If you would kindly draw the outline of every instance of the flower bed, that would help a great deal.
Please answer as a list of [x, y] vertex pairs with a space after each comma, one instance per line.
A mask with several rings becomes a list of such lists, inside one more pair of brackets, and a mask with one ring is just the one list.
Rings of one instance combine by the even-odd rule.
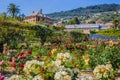
[[[0, 65], [1, 73], [0, 80], [96, 80], [94, 79], [101, 80], [109, 80], [115, 77], [116, 72], [119, 68], [120, 70], [120, 50], [119, 52], [120, 47], [119, 42], [107, 41], [89, 41], [91, 42], [83, 43], [85, 42], [81, 43], [71, 44], [73, 43], [63, 44], [58, 46], [54, 46], [54, 48], [51, 46], [48, 54], [45, 53], [47, 51], [41, 51], [46, 54], [36, 54], [29, 48], [23, 48], [16, 50], [10, 50], [6, 49], [7, 47], [6, 45], [2, 53], [0, 55]], [[46, 45], [45, 47], [43, 46], [45, 48], [47, 47], [47, 49], [44, 49], [45, 50], [49, 49]], [[10, 75], [7, 74], [9, 73]]]

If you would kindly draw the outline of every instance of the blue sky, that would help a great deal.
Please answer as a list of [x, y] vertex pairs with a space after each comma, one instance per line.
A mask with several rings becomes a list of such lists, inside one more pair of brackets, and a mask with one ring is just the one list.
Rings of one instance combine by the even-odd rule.
[[21, 9], [21, 13], [24, 13], [26, 15], [30, 14], [32, 11], [37, 11], [42, 8], [44, 13], [46, 14], [49, 13], [62, 11], [74, 9], [80, 7], [84, 7], [92, 5], [101, 4], [107, 3], [105, 4], [115, 3], [120, 4], [120, 0], [0, 0], [0, 13], [8, 11], [7, 10], [7, 8], [10, 3], [14, 3], [19, 6], [20, 6], [19, 8]]

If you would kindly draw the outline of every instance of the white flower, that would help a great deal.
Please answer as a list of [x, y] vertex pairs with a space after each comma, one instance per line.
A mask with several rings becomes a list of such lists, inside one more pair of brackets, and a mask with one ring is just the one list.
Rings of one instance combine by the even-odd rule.
[[60, 72], [56, 72], [54, 76], [54, 79], [57, 80], [71, 80], [71, 76], [69, 76], [67, 72], [63, 71], [58, 71]]
[[64, 75], [64, 80], [71, 80], [71, 76], [67, 75], [65, 77]]
[[62, 68], [61, 65], [61, 61], [59, 60], [55, 60], [57, 61], [52, 61], [52, 63], [50, 63], [47, 69], [48, 72], [55, 72], [61, 69]]
[[63, 62], [69, 61], [71, 58], [70, 53], [58, 53], [57, 56], [57, 60], [61, 60]]
[[100, 73], [96, 73], [95, 75], [97, 79], [98, 79], [102, 78], [102, 74]]
[[59, 67], [61, 66], [61, 61], [59, 60], [55, 60], [57, 61], [52, 61], [52, 65]]
[[55, 80], [60, 80], [61, 76], [62, 77], [60, 73], [61, 72], [57, 72], [54, 77]]
[[80, 73], [80, 70], [77, 68], [75, 68], [73, 69], [74, 73]]
[[109, 64], [103, 65], [99, 65], [95, 68], [93, 72], [97, 79], [99, 79], [103, 77], [104, 78], [110, 77], [109, 76], [112, 71], [113, 71], [112, 66], [110, 63]]
[[23, 80], [21, 79], [23, 78], [18, 75], [12, 75], [11, 77], [6, 80]]
[[112, 65], [110, 64], [106, 64], [106, 68], [109, 70], [113, 69], [112, 68]]
[[95, 79], [91, 76], [78, 76], [80, 77], [75, 79], [77, 80], [93, 80]]
[[63, 76], [67, 75], [67, 72], [63, 71], [61, 71], [61, 75]]
[[103, 75], [104, 78], [107, 78], [109, 76], [107, 72], [104, 72]]
[[28, 61], [25, 63], [23, 71], [28, 75], [32, 75], [29, 73], [33, 72], [32, 73], [36, 74], [36, 75], [40, 73], [41, 68], [44, 67], [44, 62], [40, 62], [36, 60], [31, 60], [33, 61]]
[[36, 75], [38, 76], [36, 76], [31, 80], [44, 80], [40, 75]]

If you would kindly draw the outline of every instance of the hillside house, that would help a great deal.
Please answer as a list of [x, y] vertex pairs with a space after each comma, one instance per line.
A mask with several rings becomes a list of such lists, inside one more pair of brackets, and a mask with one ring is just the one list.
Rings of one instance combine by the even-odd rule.
[[36, 24], [38, 22], [43, 22], [48, 24], [52, 24], [53, 23], [53, 19], [52, 19], [48, 17], [42, 13], [42, 9], [38, 10], [40, 11], [34, 12], [33, 10], [32, 14], [24, 18], [24, 21], [30, 23]]

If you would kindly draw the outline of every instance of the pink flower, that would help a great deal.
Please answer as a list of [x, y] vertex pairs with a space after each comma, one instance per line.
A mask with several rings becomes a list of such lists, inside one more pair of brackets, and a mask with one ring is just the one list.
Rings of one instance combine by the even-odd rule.
[[14, 62], [8, 62], [8, 64], [15, 68], [16, 68], [16, 63]]
[[0, 61], [0, 65], [1, 65], [5, 62], [3, 61], [4, 60]]
[[15, 57], [12, 57], [12, 62], [15, 62], [16, 61]]
[[7, 50], [5, 47], [3, 50], [3, 54], [4, 54], [8, 51]]
[[4, 80], [5, 77], [1, 75], [0, 76], [0, 80]]
[[40, 59], [40, 56], [35, 56], [35, 59], [38, 60]]
[[24, 59], [25, 57], [23, 52], [22, 52], [18, 54], [18, 59]]
[[32, 51], [31, 50], [27, 50], [26, 52], [28, 55], [32, 54]]

